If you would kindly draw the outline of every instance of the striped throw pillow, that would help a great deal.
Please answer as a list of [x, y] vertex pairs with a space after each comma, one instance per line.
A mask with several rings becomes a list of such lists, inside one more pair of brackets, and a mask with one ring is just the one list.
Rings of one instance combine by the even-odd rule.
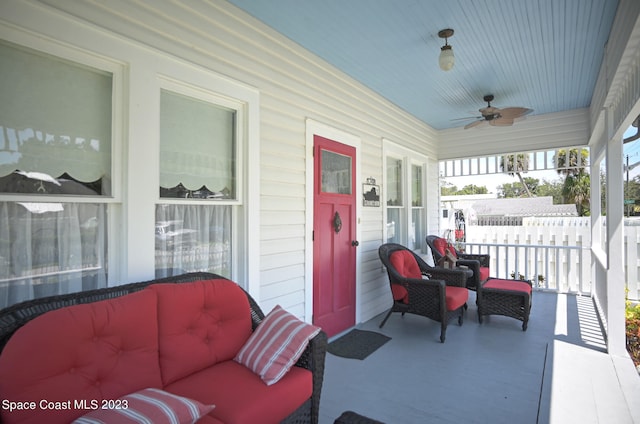
[[256, 374], [268, 385], [272, 385], [281, 379], [291, 368], [302, 354], [311, 339], [320, 332], [320, 328], [303, 322], [283, 309], [278, 305], [269, 313], [252, 334], [233, 360], [250, 369]]
[[116, 423], [120, 424], [139, 423], [168, 424], [193, 424], [209, 412], [214, 409], [215, 405], [206, 405], [194, 400], [172, 394], [162, 390], [152, 388], [148, 388], [122, 397], [110, 405], [111, 409], [97, 409], [75, 420], [72, 424], [105, 424]]

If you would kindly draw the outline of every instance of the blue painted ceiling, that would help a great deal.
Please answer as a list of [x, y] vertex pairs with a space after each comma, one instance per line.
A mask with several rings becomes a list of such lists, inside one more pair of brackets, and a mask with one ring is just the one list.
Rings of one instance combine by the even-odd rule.
[[[488, 105], [482, 100], [485, 94], [493, 94], [495, 98], [491, 105], [499, 108], [519, 106], [534, 109], [533, 115], [588, 107], [590, 102], [619, 0], [282, 0], [228, 0], [234, 4], [436, 129], [464, 126], [481, 114], [477, 110]], [[448, 40], [454, 51], [456, 61], [453, 70], [446, 72], [439, 69], [438, 58], [443, 41], [437, 36], [438, 30], [452, 28], [456, 33]]]

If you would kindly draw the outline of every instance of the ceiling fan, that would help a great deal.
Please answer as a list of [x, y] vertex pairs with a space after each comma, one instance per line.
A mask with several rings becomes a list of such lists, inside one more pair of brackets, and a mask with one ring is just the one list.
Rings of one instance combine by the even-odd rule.
[[488, 124], [494, 126], [509, 126], [513, 125], [514, 121], [527, 115], [534, 111], [530, 109], [522, 107], [512, 107], [502, 108], [502, 109], [491, 106], [491, 101], [495, 100], [493, 95], [486, 95], [482, 98], [488, 103], [489, 106], [479, 109], [481, 116], [477, 117], [477, 120], [464, 126], [464, 129], [472, 128], [482, 124]]

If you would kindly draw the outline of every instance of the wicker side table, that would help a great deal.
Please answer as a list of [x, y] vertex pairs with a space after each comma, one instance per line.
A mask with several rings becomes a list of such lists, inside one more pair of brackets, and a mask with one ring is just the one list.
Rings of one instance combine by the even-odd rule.
[[523, 332], [527, 329], [532, 301], [532, 285], [531, 281], [499, 279], [493, 279], [489, 278], [477, 291], [478, 321], [482, 324], [482, 317], [486, 315], [501, 315], [511, 317], [519, 320], [523, 322], [522, 326]]

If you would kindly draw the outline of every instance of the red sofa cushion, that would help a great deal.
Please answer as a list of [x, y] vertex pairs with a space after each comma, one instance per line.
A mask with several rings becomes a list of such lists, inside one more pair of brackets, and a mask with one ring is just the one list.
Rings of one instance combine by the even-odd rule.
[[[162, 388], [158, 356], [158, 336], [156, 294], [147, 290], [116, 298], [92, 303], [66, 307], [43, 314], [24, 325], [12, 336], [0, 356], [0, 399], [11, 401], [31, 401], [36, 403], [34, 410], [9, 412], [3, 407], [1, 418], [4, 424], [21, 423], [69, 423], [86, 412], [73, 402], [85, 400], [89, 406], [92, 400], [111, 400], [148, 387]], [[66, 408], [61, 410], [46, 409], [57, 404], [40, 404], [42, 400], [60, 402], [58, 406]]]
[[445, 293], [446, 302], [446, 306], [448, 311], [452, 311], [458, 309], [466, 303], [468, 299], [468, 290], [463, 287], [450, 286], [446, 286]]
[[516, 280], [496, 279], [490, 279], [483, 285], [483, 289], [495, 289], [513, 291], [521, 292], [525, 292], [531, 295], [532, 289], [530, 284], [520, 281]]
[[251, 333], [251, 324], [250, 307], [246, 294], [236, 283], [225, 279], [216, 279], [177, 284], [168, 283], [150, 285], [147, 290], [157, 292], [158, 302], [158, 322], [160, 365], [163, 383], [167, 385], [177, 380], [222, 361], [232, 359], [244, 344]]
[[311, 397], [312, 391], [312, 373], [308, 370], [295, 366], [277, 383], [267, 386], [259, 377], [246, 367], [232, 360], [219, 363], [168, 385], [165, 390], [175, 394], [197, 400], [205, 404], [215, 404], [215, 409], [208, 414], [226, 423], [243, 424], [272, 424], [279, 423]]

